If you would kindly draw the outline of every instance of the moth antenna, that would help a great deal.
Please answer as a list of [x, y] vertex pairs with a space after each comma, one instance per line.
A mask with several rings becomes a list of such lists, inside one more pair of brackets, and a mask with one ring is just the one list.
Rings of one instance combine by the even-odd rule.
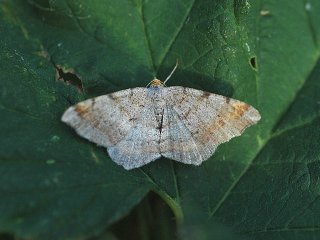
[[176, 65], [175, 66], [169, 75], [165, 80], [163, 83], [165, 86], [166, 83], [170, 78], [175, 71], [178, 66], [178, 58], [176, 61]]

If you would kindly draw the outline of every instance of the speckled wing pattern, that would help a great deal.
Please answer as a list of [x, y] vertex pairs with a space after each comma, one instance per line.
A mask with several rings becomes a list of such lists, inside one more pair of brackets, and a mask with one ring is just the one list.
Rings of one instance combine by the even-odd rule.
[[79, 135], [101, 146], [106, 147], [111, 158], [118, 164], [123, 166], [128, 169], [139, 167], [150, 162], [160, 157], [158, 142], [160, 132], [156, 130], [154, 115], [147, 99], [148, 88], [135, 88], [133, 89], [128, 89], [94, 98], [83, 101], [67, 109], [62, 117], [62, 121], [74, 128]]
[[258, 122], [260, 118], [258, 111], [248, 104], [230, 98], [194, 89], [177, 86], [172, 87], [142, 88], [129, 89], [86, 100], [71, 107], [63, 114], [62, 121], [74, 128], [79, 135], [99, 145], [107, 148], [109, 155], [113, 161], [127, 169], [140, 167], [163, 156], [184, 163], [198, 165], [209, 158], [215, 151], [218, 145], [229, 140], [234, 137], [241, 135], [245, 128]]
[[206, 92], [194, 89], [176, 86], [178, 87], [169, 87], [164, 89], [167, 103], [165, 112], [167, 113], [164, 119], [162, 132], [161, 136], [160, 147], [161, 154], [166, 157], [184, 163], [198, 165], [209, 158], [215, 151], [218, 145], [228, 141], [232, 138], [241, 135], [245, 128], [256, 123], [260, 120], [260, 115], [256, 109], [249, 105], [240, 101], [219, 95]]

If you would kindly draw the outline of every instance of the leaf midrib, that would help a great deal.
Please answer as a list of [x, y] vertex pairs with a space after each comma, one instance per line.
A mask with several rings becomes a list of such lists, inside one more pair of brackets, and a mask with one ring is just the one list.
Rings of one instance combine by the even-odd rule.
[[[268, 144], [270, 140], [296, 128], [302, 127], [313, 121], [320, 116], [317, 116], [309, 121], [304, 122], [300, 125], [296, 125], [291, 128], [285, 129], [283, 131], [272, 133], [263, 140], [261, 142], [260, 147], [257, 152], [248, 164], [243, 170], [240, 174], [238, 178], [232, 183], [226, 192], [218, 203], [209, 214], [209, 218], [213, 217], [215, 214], [221, 207], [225, 201], [230, 195], [229, 195], [247, 172], [264, 148]], [[167, 192], [161, 190], [158, 194], [162, 196], [166, 202], [174, 200], [175, 204], [169, 204], [171, 208], [175, 206], [180, 208], [180, 210], [176, 209], [172, 209], [174, 213], [179, 212], [181, 209], [178, 188], [177, 189], [178, 184], [178, 180], [175, 174], [172, 176], [175, 180], [176, 198], [172, 198]], [[194, 5], [195, 1], [193, 1], [184, 18], [184, 21], [182, 21], [172, 40], [168, 45], [163, 55], [160, 59], [159, 65], [156, 71], [158, 71], [172, 46], [177, 38], [183, 27], [183, 24], [185, 20], [190, 13]], [[305, 85], [308, 78], [305, 78], [299, 89], [296, 91], [296, 95], [293, 98], [287, 105], [286, 109], [280, 118], [277, 122], [281, 121], [287, 113], [289, 108], [295, 101], [298, 95]], [[259, 103], [258, 88], [258, 84], [259, 76], [260, 75], [256, 74], [256, 89], [257, 103]], [[314, 63], [314, 66], [310, 69], [314, 69], [314, 68], [319, 58], [319, 51]], [[153, 179], [152, 182], [155, 186], [159, 187]], [[152, 59], [151, 49], [149, 51], [151, 59]], [[146, 40], [148, 37], [146, 34]], [[150, 44], [147, 45], [150, 48]], [[278, 124], [276, 122], [275, 126]], [[173, 168], [172, 163], [171, 166]]]

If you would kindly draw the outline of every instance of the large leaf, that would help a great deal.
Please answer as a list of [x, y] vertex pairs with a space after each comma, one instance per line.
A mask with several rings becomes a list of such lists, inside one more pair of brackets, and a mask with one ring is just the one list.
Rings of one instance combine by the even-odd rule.
[[[320, 28], [319, 1], [248, 1], [244, 0], [184, 1], [60, 1], [7, 1], [1, 0], [1, 47], [0, 51], [1, 89], [0, 109], [1, 113], [0, 164], [0, 230], [38, 239], [58, 239], [93, 236], [123, 216], [151, 190], [159, 194], [172, 209], [179, 224], [179, 233], [185, 239], [210, 239], [217, 233], [216, 229], [232, 229], [235, 235], [264, 239], [301, 239], [311, 239], [319, 234], [320, 216], [319, 188], [320, 160], [320, 95], [320, 65], [319, 60]], [[233, 97], [251, 104], [262, 113], [262, 121], [249, 129], [241, 136], [219, 147], [217, 153], [200, 167], [184, 165], [163, 158], [140, 169], [127, 171], [113, 163], [104, 150], [82, 139], [60, 121], [60, 116], [68, 106], [86, 98], [131, 87], [146, 86], [154, 75], [163, 80], [178, 58], [180, 62], [179, 68], [168, 84], [188, 86]]]

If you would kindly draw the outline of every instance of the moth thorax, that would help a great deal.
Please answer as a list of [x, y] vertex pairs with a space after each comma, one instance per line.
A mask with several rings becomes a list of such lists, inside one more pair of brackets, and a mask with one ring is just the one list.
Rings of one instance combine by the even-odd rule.
[[163, 87], [164, 85], [164, 84], [161, 80], [157, 79], [155, 79], [151, 81], [150, 86], [153, 87]]

